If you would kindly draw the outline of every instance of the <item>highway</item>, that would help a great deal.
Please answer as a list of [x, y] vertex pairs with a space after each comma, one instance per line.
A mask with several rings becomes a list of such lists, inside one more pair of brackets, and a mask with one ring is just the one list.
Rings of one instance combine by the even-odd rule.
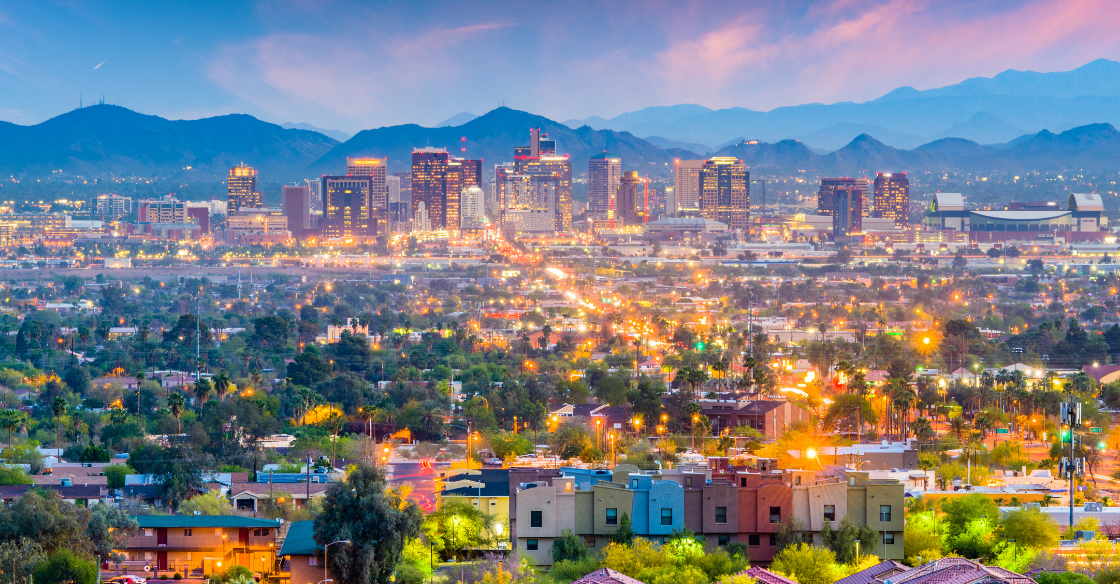
[[449, 463], [440, 462], [434, 463], [427, 461], [403, 461], [389, 463], [389, 482], [393, 485], [409, 484], [413, 489], [407, 498], [414, 500], [424, 513], [429, 513], [435, 510], [435, 493], [436, 489], [435, 480], [438, 476], [438, 472], [449, 467]]

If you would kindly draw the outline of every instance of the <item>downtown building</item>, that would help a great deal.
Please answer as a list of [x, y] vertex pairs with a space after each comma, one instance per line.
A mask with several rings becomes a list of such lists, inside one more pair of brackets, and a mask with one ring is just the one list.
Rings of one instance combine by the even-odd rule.
[[623, 225], [632, 226], [640, 226], [649, 222], [649, 183], [648, 179], [640, 177], [637, 171], [626, 171], [623, 176], [617, 188], [617, 211], [614, 218]]
[[861, 191], [861, 217], [871, 217], [871, 190], [869, 180], [862, 178], [841, 177], [843, 178], [822, 178], [819, 186], [817, 202], [817, 214], [832, 216], [835, 209], [835, 192], [839, 189], [857, 189]]
[[230, 169], [227, 178], [227, 208], [230, 214], [236, 212], [243, 208], [259, 208], [263, 206], [263, 196], [257, 189], [257, 170], [247, 166], [242, 163]]
[[684, 216], [690, 216], [694, 217], [698, 215], [701, 192], [700, 173], [706, 161], [702, 160], [678, 160], [674, 161], [674, 194], [672, 203], [667, 202], [666, 209], [666, 214], [671, 217]]
[[1110, 233], [1107, 229], [1102, 196], [1096, 193], [1075, 193], [1068, 196], [1066, 209], [1062, 210], [1055, 201], [1031, 204], [1013, 203], [1005, 210], [968, 210], [961, 193], [936, 193], [922, 225], [928, 231], [952, 231], [966, 234], [971, 244], [1011, 242], [1024, 244], [1103, 241]]
[[616, 205], [616, 198], [622, 175], [622, 162], [620, 157], [613, 156], [606, 152], [591, 157], [589, 161], [588, 184], [588, 217], [595, 220], [610, 220], [615, 217]]
[[411, 173], [412, 231], [438, 231], [457, 232], [460, 228], [460, 202], [463, 190], [472, 187], [481, 188], [481, 160], [471, 160], [452, 157], [445, 148], [424, 147], [413, 149]]
[[698, 174], [700, 188], [699, 213], [702, 218], [726, 224], [732, 232], [742, 239], [749, 235], [750, 227], [750, 211], [749, 174], [744, 163], [733, 157], [714, 157], [704, 162]]
[[909, 181], [905, 172], [900, 173], [878, 173], [874, 182], [874, 191], [873, 212], [874, 218], [887, 219], [893, 220], [896, 226], [906, 228], [910, 226], [909, 211], [910, 202], [909, 193]]
[[550, 139], [537, 128], [531, 128], [530, 133], [530, 145], [515, 148], [515, 161], [511, 167], [507, 165], [496, 167], [497, 196], [501, 206], [501, 225], [503, 230], [514, 235], [521, 234], [529, 235], [566, 234], [572, 232], [572, 170], [569, 156], [556, 154], [556, 141]]

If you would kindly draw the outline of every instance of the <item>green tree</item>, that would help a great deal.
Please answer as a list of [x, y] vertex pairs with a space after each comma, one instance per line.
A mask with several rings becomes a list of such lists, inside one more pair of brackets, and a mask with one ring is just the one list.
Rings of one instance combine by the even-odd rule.
[[91, 552], [106, 561], [124, 561], [124, 556], [115, 551], [126, 548], [129, 538], [135, 535], [139, 529], [137, 521], [123, 510], [115, 506], [104, 504], [98, 504], [91, 507], [88, 514], [88, 521], [85, 530]]
[[1038, 549], [1049, 549], [1057, 547], [1059, 539], [1059, 527], [1053, 518], [1036, 508], [1019, 508], [1004, 515], [1000, 521], [998, 532], [1002, 540], [1013, 541], [1019, 546]]
[[197, 495], [186, 501], [181, 504], [179, 509], [179, 513], [185, 515], [189, 515], [193, 514], [197, 511], [199, 515], [213, 516], [230, 515], [234, 515], [234, 509], [230, 500], [215, 490], [203, 494]]
[[96, 584], [97, 578], [97, 568], [93, 562], [74, 555], [71, 551], [63, 549], [53, 554], [45, 561], [36, 566], [32, 573], [34, 581], [40, 584]]
[[29, 485], [34, 484], [32, 480], [21, 467], [0, 467], [0, 486]]
[[125, 479], [127, 475], [132, 473], [132, 469], [127, 465], [123, 464], [114, 464], [104, 468], [104, 472], [107, 480], [107, 487], [110, 489], [122, 489], [125, 484]]
[[176, 419], [178, 426], [177, 434], [182, 434], [182, 430], [180, 417], [186, 408], [186, 398], [182, 393], [176, 392], [168, 396], [167, 401], [168, 408], [172, 415]]
[[835, 554], [829, 549], [802, 543], [795, 546], [789, 546], [776, 554], [769, 568], [772, 571], [789, 576], [800, 584], [830, 584], [840, 578], [841, 574], [836, 562]]
[[203, 487], [202, 478], [203, 461], [193, 452], [185, 448], [177, 446], [163, 447], [151, 444], [146, 444], [134, 450], [129, 456], [129, 465], [136, 469], [139, 473], [151, 475], [159, 486], [162, 498], [173, 510], [177, 510], [182, 502], [190, 498]]
[[493, 526], [497, 520], [494, 516], [478, 509], [469, 503], [459, 499], [451, 499], [444, 502], [440, 509], [426, 516], [422, 526], [425, 536], [442, 558], [461, 557], [463, 550], [487, 547], [492, 543], [497, 544], [493, 536], [497, 533]]
[[[20, 411], [12, 409], [0, 410], [0, 427], [7, 431], [8, 435], [8, 450], [12, 450], [12, 435], [22, 427], [26, 419], [26, 415]], [[5, 459], [11, 460], [6, 451]]]
[[992, 499], [980, 493], [973, 493], [960, 497], [946, 498], [941, 505], [941, 509], [944, 514], [944, 519], [947, 529], [947, 537], [952, 538], [964, 531], [969, 522], [980, 519], [985, 520], [990, 529], [995, 527], [999, 519], [998, 507]]
[[608, 534], [608, 538], [612, 543], [624, 545], [629, 545], [634, 542], [635, 534], [632, 528], [632, 524], [628, 514], [623, 511], [618, 525], [614, 532]]
[[349, 540], [351, 544], [337, 546], [331, 550], [329, 568], [335, 572], [336, 584], [389, 584], [407, 540], [420, 536], [422, 513], [415, 503], [405, 500], [399, 490], [389, 490], [382, 470], [360, 463], [342, 482], [332, 484], [327, 492], [321, 515], [315, 519], [314, 532], [315, 541], [321, 545], [340, 540]]
[[551, 552], [551, 556], [554, 563], [567, 560], [572, 561], [578, 561], [583, 559], [588, 556], [587, 548], [578, 536], [569, 529], [563, 529], [561, 537], [553, 541], [553, 546]]
[[601, 402], [613, 405], [626, 405], [627, 392], [626, 383], [622, 380], [611, 375], [607, 375], [599, 379], [595, 384], [593, 388], [593, 393]]

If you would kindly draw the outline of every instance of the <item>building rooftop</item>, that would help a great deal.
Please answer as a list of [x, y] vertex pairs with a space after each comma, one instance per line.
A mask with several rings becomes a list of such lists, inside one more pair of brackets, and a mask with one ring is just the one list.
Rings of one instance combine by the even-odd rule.
[[1071, 211], [973, 211], [972, 213], [979, 216], [994, 219], [1005, 220], [1024, 221], [1054, 219], [1069, 215]]
[[274, 528], [279, 526], [276, 520], [229, 515], [210, 516], [200, 515], [140, 515], [132, 517], [138, 522], [140, 528], [206, 528], [210, 527], [219, 528]]
[[314, 537], [314, 521], [309, 520], [292, 523], [288, 530], [279, 553], [280, 556], [301, 555], [313, 555], [318, 551], [322, 550], [322, 546], [315, 542]]

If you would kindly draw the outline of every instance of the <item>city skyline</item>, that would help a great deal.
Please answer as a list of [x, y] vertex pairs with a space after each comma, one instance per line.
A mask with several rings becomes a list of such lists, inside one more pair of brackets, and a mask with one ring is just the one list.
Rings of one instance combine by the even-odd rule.
[[[1068, 70], [1099, 58], [1120, 58], [1120, 42], [1111, 35], [1118, 17], [1103, 2], [1040, 0], [1025, 2], [880, 2], [811, 2], [729, 11], [705, 4], [615, 5], [593, 19], [591, 6], [504, 9], [466, 4], [432, 10], [408, 10], [391, 6], [222, 4], [222, 19], [212, 18], [215, 4], [129, 9], [88, 2], [56, 10], [46, 5], [9, 6], [0, 11], [0, 26], [6, 33], [0, 48], [0, 78], [10, 90], [0, 109], [0, 119], [22, 124], [37, 123], [84, 102], [106, 101], [173, 118], [195, 118], [242, 112], [272, 121], [306, 123], [347, 132], [408, 122], [434, 125], [463, 111], [482, 113], [502, 103], [560, 120], [618, 114], [649, 106], [697, 103], [712, 108], [743, 107], [760, 110], [805, 103], [870, 100], [903, 86], [927, 89], [1012, 69], [1044, 71]], [[605, 74], [636, 90], [621, 94], [589, 81]], [[376, 73], [341, 85], [336, 82], [355, 66]], [[393, 31], [367, 46], [368, 25]], [[471, 78], [484, 80], [454, 92], [436, 90]], [[499, 83], [513, 70], [523, 83]], [[550, 51], [513, 50], [528, 43]], [[539, 67], [544, 53], [557, 67]]]

